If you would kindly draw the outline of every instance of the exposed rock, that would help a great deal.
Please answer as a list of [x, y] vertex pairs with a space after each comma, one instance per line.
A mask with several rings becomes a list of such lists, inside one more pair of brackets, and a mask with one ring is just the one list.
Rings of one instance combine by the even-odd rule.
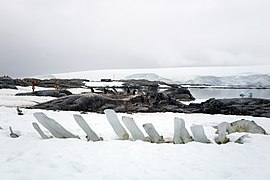
[[248, 98], [235, 98], [231, 99], [210, 99], [205, 102], [196, 105], [192, 104], [188, 107], [194, 107], [198, 108], [198, 112], [202, 113], [215, 114], [221, 114], [242, 115], [248, 115], [260, 117], [266, 117], [270, 118], [269, 108], [270, 106], [270, 100], [266, 99]]
[[133, 95], [123, 94], [104, 94], [87, 93], [79, 95], [71, 95], [36, 105], [30, 108], [46, 109], [55, 110], [69, 110], [76, 111], [93, 112], [97, 112], [102, 113], [106, 109], [113, 109], [117, 112], [127, 112], [131, 113], [142, 112], [168, 112], [191, 113], [225, 114], [236, 115], [246, 115], [262, 117], [270, 117], [270, 100], [263, 99], [249, 98], [221, 99], [210, 99], [207, 101], [200, 104], [191, 103], [190, 105], [185, 105], [177, 100], [168, 96], [168, 95], [161, 93], [154, 93]]
[[31, 78], [19, 79], [12, 79], [11, 77], [7, 76], [2, 76], [4, 77], [0, 77], [0, 88], [17, 89], [16, 86], [30, 86], [34, 84], [36, 86], [50, 88], [54, 87], [65, 88], [78, 88], [86, 86], [84, 82], [86, 82], [90, 80], [82, 79], [48, 79], [44, 80]]
[[164, 90], [164, 94], [170, 97], [171, 98], [178, 100], [183, 100], [181, 101], [190, 100], [194, 100], [195, 98], [191, 95], [190, 91], [186, 88], [182, 88], [176, 87], [178, 88], [171, 88], [165, 91]]
[[[39, 109], [60, 110], [94, 112], [98, 112], [102, 113], [107, 108], [113, 109], [117, 112], [162, 112], [167, 111], [172, 112], [176, 112], [175, 108], [176, 109], [182, 108], [187, 105], [185, 105], [175, 100], [169, 100], [166, 104], [162, 105], [158, 103], [159, 101], [155, 104], [150, 104], [148, 95], [122, 95], [104, 94], [87, 93], [79, 95], [72, 95], [60, 98], [30, 107], [30, 108]], [[166, 106], [168, 107], [165, 110], [164, 107]]]
[[63, 97], [53, 100], [43, 103], [33, 106], [30, 108], [39, 109], [60, 110], [72, 111], [76, 111], [97, 112], [101, 112], [101, 107], [105, 105], [106, 104], [115, 104], [115, 106], [119, 106], [119, 105], [123, 104], [123, 100], [119, 100], [111, 99], [111, 98], [96, 94], [83, 94], [81, 95], [72, 95], [64, 97]]
[[68, 88], [78, 88], [86, 86], [84, 82], [88, 82], [90, 80], [84, 79], [45, 79], [45, 80], [30, 78], [26, 78], [22, 80], [31, 84], [31, 85], [33, 84], [40, 87], [53, 88], [51, 87]]
[[72, 94], [70, 91], [66, 90], [40, 90], [42, 91], [37, 91], [25, 93], [17, 93], [16, 96], [46, 96], [57, 97], [61, 97], [69, 95], [73, 95]]
[[22, 86], [30, 86], [31, 84], [20, 79], [12, 79], [11, 77], [7, 76], [2, 76], [4, 77], [0, 77], [0, 90], [1, 88], [12, 89], [17, 89], [16, 85], [17, 87], [17, 85]]
[[[138, 92], [142, 92], [148, 94], [150, 98], [150, 103], [154, 104], [156, 99], [156, 96], [159, 94], [163, 94], [161, 95], [168, 97], [166, 98], [171, 98], [177, 100], [184, 100], [188, 101], [193, 100], [195, 99], [187, 88], [184, 88], [176, 84], [172, 84], [159, 81], [138, 80], [137, 80], [124, 80], [123, 86], [127, 87], [132, 90], [133, 89], [138, 90]], [[160, 87], [160, 85], [165, 85], [169, 88], [162, 93], [159, 93]]]

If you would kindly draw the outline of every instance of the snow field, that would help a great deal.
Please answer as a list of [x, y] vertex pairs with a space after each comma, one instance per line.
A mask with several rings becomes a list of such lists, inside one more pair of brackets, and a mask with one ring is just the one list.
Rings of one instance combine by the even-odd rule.
[[[76, 123], [72, 115], [79, 112], [51, 111], [23, 109], [24, 116], [18, 116], [15, 108], [0, 107], [0, 126], [5, 130], [0, 130], [0, 169], [1, 179], [25, 179], [29, 180], [33, 179], [199, 179], [203, 178], [208, 179], [268, 179], [270, 173], [267, 169], [270, 165], [270, 159], [268, 152], [270, 145], [270, 137], [265, 135], [250, 134], [250, 138], [245, 139], [243, 145], [232, 143], [222, 145], [193, 142], [185, 144], [156, 144], [139, 141], [119, 140], [106, 118], [105, 114], [88, 113], [82, 115], [91, 128], [96, 132], [98, 136], [102, 136], [105, 141], [93, 142], [87, 142], [83, 131]], [[179, 117], [185, 120], [187, 130], [191, 135], [190, 127], [193, 124], [203, 125], [207, 137], [213, 142], [215, 135], [215, 130], [212, 126], [224, 121], [230, 122], [244, 118], [252, 120], [270, 132], [270, 122], [268, 118], [261, 118], [234, 116], [198, 114], [164, 113], [145, 113], [132, 114], [116, 113], [120, 121], [124, 126], [121, 120], [121, 116], [129, 116], [133, 118], [140, 129], [146, 135], [145, 131], [141, 126], [145, 123], [153, 123], [157, 131], [166, 138], [173, 138], [173, 124], [174, 117]], [[38, 122], [33, 116], [33, 112], [43, 112], [49, 117], [54, 119], [74, 134], [79, 135], [82, 139], [59, 139], [55, 138], [46, 140], [42, 140], [38, 133], [33, 129], [31, 122]], [[21, 135], [19, 138], [14, 139], [9, 136], [8, 126], [12, 126], [13, 130]], [[246, 133], [235, 133], [227, 136], [233, 140]], [[40, 125], [41, 129], [48, 135], [49, 133], [44, 127]]]

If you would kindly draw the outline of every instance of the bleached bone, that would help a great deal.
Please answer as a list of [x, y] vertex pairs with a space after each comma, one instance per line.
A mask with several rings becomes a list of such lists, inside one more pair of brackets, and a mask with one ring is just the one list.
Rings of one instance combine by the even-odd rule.
[[182, 144], [184, 143], [181, 137], [181, 125], [182, 121], [178, 119], [175, 118], [174, 121], [174, 132], [173, 143], [176, 144]]
[[34, 128], [39, 134], [42, 138], [43, 139], [48, 139], [52, 138], [52, 136], [48, 137], [50, 136], [45, 135], [43, 131], [42, 131], [37, 123], [33, 122], [32, 124]]
[[44, 113], [40, 112], [37, 112], [33, 114], [36, 119], [37, 119], [39, 123], [43, 125], [54, 137], [59, 138], [78, 138], [80, 137], [76, 136], [67, 130], [57, 122], [53, 119], [52, 118], [48, 118]]
[[10, 125], [9, 129], [10, 131], [10, 135], [12, 138], [16, 138], [20, 136], [19, 135], [15, 134], [12, 129]]
[[154, 127], [152, 123], [145, 123], [147, 124], [143, 124], [143, 127], [148, 135], [150, 136], [151, 142], [156, 143], [160, 143], [164, 142], [164, 140], [162, 136], [160, 136]]
[[122, 119], [123, 122], [131, 134], [132, 138], [135, 140], [139, 140], [146, 141], [146, 138], [141, 130], [139, 129], [134, 120], [132, 117], [123, 116]]
[[234, 142], [236, 143], [243, 144], [243, 141], [244, 139], [249, 137], [248, 134], [246, 134], [241, 136]]
[[104, 111], [109, 122], [117, 136], [122, 140], [127, 140], [129, 139], [129, 135], [119, 121], [119, 120], [114, 110], [110, 109], [105, 109]]
[[90, 140], [95, 141], [101, 141], [99, 140], [104, 139], [97, 136], [97, 135], [90, 127], [86, 122], [81, 115], [75, 114], [73, 116], [78, 125], [80, 126], [87, 135], [87, 140], [90, 141]]
[[[244, 132], [258, 134], [263, 134], [267, 135], [267, 134], [266, 130], [262, 128], [262, 127], [258, 125], [253, 121], [242, 119], [240, 120], [238, 120], [231, 123], [228, 123], [227, 130], [226, 130], [228, 133], [229, 134], [237, 132]], [[217, 129], [219, 127], [217, 126], [212, 126]], [[215, 132], [218, 133], [218, 130]]]
[[205, 134], [204, 129], [202, 125], [194, 125], [190, 127], [191, 131], [192, 132], [194, 141], [204, 143], [210, 143], [210, 142]]
[[179, 118], [175, 117], [174, 120], [174, 133], [173, 142], [176, 144], [187, 143], [193, 140], [192, 139], [192, 138], [189, 133], [185, 127], [185, 121], [181, 118]]
[[223, 122], [219, 124], [218, 127], [218, 135], [215, 139], [216, 143], [220, 144], [224, 144], [228, 142], [229, 142], [229, 138], [226, 137], [227, 129], [229, 125], [229, 123], [225, 122]]
[[250, 133], [263, 134], [267, 134], [265, 130], [260, 126], [258, 125], [253, 121], [242, 119], [231, 123], [230, 123], [228, 127], [227, 128], [227, 132], [230, 134], [236, 132], [245, 132]]

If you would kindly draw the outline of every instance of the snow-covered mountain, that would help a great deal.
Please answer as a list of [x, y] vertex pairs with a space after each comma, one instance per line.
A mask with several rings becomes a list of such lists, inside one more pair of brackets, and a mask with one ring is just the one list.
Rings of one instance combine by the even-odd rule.
[[164, 78], [154, 73], [137, 73], [139, 74], [134, 74], [126, 76], [125, 79], [135, 79], [133, 80], [143, 79], [151, 81], [161, 81], [169, 83], [174, 82], [170, 79]]
[[226, 76], [222, 77], [212, 76], [197, 76], [196, 78], [189, 80], [188, 80], [184, 83], [189, 84], [204, 84], [216, 86], [222, 86], [235, 85], [246, 86], [265, 87], [270, 87], [270, 75], [266, 74], [254, 74], [252, 75], [247, 75], [237, 76], [239, 75], [233, 76]]
[[125, 77], [125, 79], [144, 79], [152, 81], [161, 81], [169, 83], [173, 83], [192, 84], [201, 85], [222, 86], [243, 86], [262, 87], [270, 87], [270, 75], [266, 74], [260, 74], [244, 75], [226, 76], [222, 77], [212, 76], [196, 76], [195, 78], [184, 81], [175, 81], [165, 78], [153, 73], [142, 73], [138, 74], [135, 74]]
[[186, 67], [170, 68], [148, 69], [122, 69], [100, 70], [95, 70], [76, 72], [54, 74], [37, 76], [37, 78], [79, 78], [88, 79], [91, 81], [97, 81], [103, 78], [116, 79], [114, 80], [127, 79], [146, 79], [154, 81], [159, 81], [194, 84], [206, 84], [219, 86], [226, 85], [250, 85], [258, 87], [260, 86], [267, 87], [270, 85], [270, 65], [266, 65], [262, 66], [245, 66], [223, 67]]

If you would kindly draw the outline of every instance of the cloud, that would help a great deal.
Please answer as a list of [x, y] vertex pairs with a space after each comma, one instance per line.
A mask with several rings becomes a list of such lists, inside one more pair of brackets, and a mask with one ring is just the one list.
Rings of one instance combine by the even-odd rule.
[[192, 1], [166, 0], [117, 0], [113, 1], [105, 0], [93, 0], [89, 1], [61, 0], [56, 1], [50, 0], [15, 0], [11, 1], [0, 1], [0, 60], [1, 64], [0, 69], [1, 74], [8, 74], [16, 76], [96, 69], [123, 68], [140, 68], [186, 66], [219, 66], [238, 65], [269, 64], [270, 54], [269, 50], [270, 44], [270, 26], [269, 17], [270, 13], [268, 9], [270, 2], [266, 0], [257, 1], [253, 0], [248, 1], [242, 0], [236, 1], [208, 0], [204, 1], [196, 0]]

